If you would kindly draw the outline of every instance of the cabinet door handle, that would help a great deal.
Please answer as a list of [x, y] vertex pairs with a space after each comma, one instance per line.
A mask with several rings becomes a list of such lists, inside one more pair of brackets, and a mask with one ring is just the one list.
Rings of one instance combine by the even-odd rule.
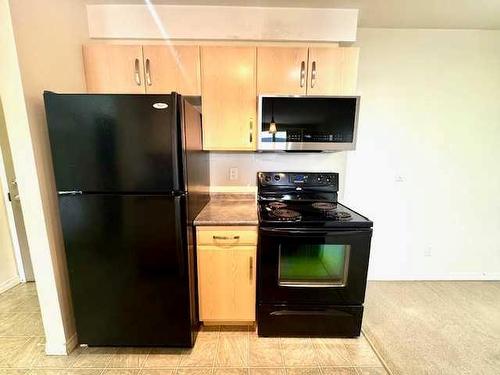
[[254, 119], [250, 118], [249, 123], [249, 142], [252, 143], [253, 141], [253, 120]]
[[312, 64], [311, 81], [311, 88], [314, 88], [316, 80], [316, 61], [313, 61]]
[[305, 81], [305, 61], [303, 61], [301, 62], [300, 79], [300, 87], [304, 87]]
[[249, 261], [249, 278], [251, 282], [253, 279], [253, 258], [254, 257], [250, 256]]
[[135, 75], [135, 81], [138, 86], [142, 85], [141, 84], [140, 69], [139, 59], [137, 58], [136, 57], [134, 65]]
[[149, 58], [147, 58], [145, 64], [145, 76], [146, 84], [149, 86], [153, 85], [152, 84], [151, 75], [150, 62]]
[[225, 236], [221, 236], [213, 235], [213, 239], [216, 240], [239, 240], [240, 238], [240, 236], [239, 235], [231, 236], [233, 237]]

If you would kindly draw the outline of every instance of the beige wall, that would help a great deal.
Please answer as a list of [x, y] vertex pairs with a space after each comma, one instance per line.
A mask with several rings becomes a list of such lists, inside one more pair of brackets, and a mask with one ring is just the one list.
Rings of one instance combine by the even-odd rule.
[[[341, 193], [343, 192], [346, 152], [326, 153], [302, 153], [298, 154], [282, 153], [236, 153], [212, 152], [210, 155], [211, 191], [228, 191], [232, 190], [241, 191], [256, 191], [256, 172], [261, 171], [334, 171], [340, 173], [340, 185]], [[239, 172], [236, 180], [229, 180], [229, 169], [233, 167], [237, 167]]]
[[358, 86], [361, 102], [357, 149], [347, 155], [345, 201], [374, 220], [370, 277], [380, 279], [500, 279], [500, 243], [497, 238], [500, 225], [500, 175], [497, 170], [500, 159], [500, 31], [359, 29], [357, 46], [361, 47]]
[[[11, 19], [9, 15], [9, 1], [1, 0], [2, 48], [2, 100], [5, 94], [4, 109], [24, 213], [30, 248], [41, 306], [46, 338], [46, 351], [54, 354], [66, 352], [66, 348], [77, 343], [69, 293], [58, 213], [41, 92], [45, 89], [61, 92], [85, 91], [81, 52], [81, 45], [87, 38], [86, 14], [83, 1], [48, 0], [10, 1]], [[12, 29], [15, 37], [15, 46], [12, 38]]]

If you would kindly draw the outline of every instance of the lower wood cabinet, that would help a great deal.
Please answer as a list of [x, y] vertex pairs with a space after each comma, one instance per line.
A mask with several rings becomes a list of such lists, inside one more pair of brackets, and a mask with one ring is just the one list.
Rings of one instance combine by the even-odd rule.
[[200, 320], [206, 323], [226, 323], [251, 322], [255, 320], [256, 282], [256, 249], [257, 227], [197, 227], [197, 253], [199, 308]]

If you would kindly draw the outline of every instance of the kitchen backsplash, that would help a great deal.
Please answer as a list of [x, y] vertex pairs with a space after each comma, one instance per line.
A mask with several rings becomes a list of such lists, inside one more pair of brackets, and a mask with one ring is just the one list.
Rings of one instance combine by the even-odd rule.
[[340, 176], [340, 188], [339, 195], [341, 199], [343, 195], [344, 180], [346, 160], [346, 152], [322, 153], [244, 153], [210, 152], [210, 175], [211, 191], [256, 191], [256, 173], [259, 171], [281, 171], [338, 172]]

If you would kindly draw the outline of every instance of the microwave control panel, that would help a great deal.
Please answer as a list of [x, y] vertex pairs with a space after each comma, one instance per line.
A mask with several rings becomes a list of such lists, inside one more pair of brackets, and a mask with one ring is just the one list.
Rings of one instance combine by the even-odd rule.
[[333, 133], [305, 131], [299, 130], [286, 130], [286, 141], [289, 142], [344, 142], [344, 135], [340, 132]]

